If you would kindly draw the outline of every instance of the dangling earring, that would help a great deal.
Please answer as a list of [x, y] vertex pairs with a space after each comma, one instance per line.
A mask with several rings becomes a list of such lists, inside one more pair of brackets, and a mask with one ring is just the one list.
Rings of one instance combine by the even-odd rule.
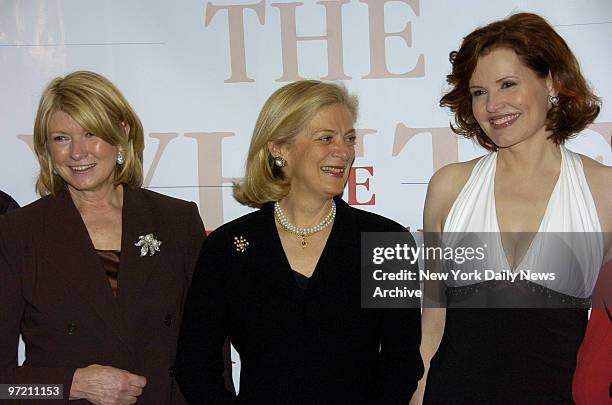
[[274, 164], [279, 168], [285, 167], [287, 165], [287, 161], [281, 156], [276, 156], [278, 157], [273, 157], [274, 161]]
[[125, 156], [123, 152], [121, 151], [119, 151], [116, 158], [116, 163], [119, 165], [123, 165], [125, 162]]
[[553, 107], [559, 106], [558, 105], [559, 101], [559, 97], [555, 95], [556, 96], [549, 96], [549, 100]]
[[54, 175], [58, 175], [58, 174], [55, 168], [52, 169], [52, 174]]

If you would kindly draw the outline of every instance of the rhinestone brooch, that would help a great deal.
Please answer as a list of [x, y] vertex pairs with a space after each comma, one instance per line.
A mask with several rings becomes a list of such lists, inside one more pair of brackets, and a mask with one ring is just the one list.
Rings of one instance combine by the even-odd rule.
[[249, 245], [249, 242], [242, 236], [236, 237], [238, 236], [234, 236], [234, 244], [236, 247], [236, 251], [241, 252], [239, 253], [244, 253]]
[[156, 239], [153, 233], [149, 233], [151, 234], [143, 235], [139, 236], [139, 240], [134, 244], [142, 249], [140, 251], [140, 256], [143, 257], [149, 254], [149, 256], [153, 256], [155, 253], [160, 251], [160, 246], [162, 242]]

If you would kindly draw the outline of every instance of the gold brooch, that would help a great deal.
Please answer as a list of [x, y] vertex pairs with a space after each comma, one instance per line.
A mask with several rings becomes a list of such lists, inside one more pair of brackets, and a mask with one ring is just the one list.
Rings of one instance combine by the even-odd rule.
[[249, 245], [249, 243], [246, 239], [241, 236], [237, 237], [235, 235], [234, 240], [234, 244], [236, 247], [236, 251], [243, 253], [244, 253]]

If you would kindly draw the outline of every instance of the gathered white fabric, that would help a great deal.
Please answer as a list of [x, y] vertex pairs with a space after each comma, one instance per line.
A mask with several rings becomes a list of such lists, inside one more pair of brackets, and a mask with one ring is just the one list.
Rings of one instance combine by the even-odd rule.
[[[600, 223], [595, 204], [586, 179], [580, 156], [561, 145], [561, 164], [559, 177], [551, 195], [537, 234], [533, 238], [519, 265], [515, 268], [510, 268], [502, 243], [497, 217], [494, 193], [497, 153], [490, 153], [479, 160], [473, 169], [469, 179], [459, 194], [450, 211], [443, 230], [443, 241], [446, 246], [459, 246], [469, 240], [469, 246], [476, 246], [473, 233], [477, 233], [478, 243], [486, 245], [486, 258], [476, 264], [480, 271], [488, 270], [496, 273], [528, 270], [533, 273], [554, 274], [554, 280], [544, 277], [531, 281], [558, 292], [580, 298], [587, 298], [591, 296], [603, 258], [603, 240]], [[474, 280], [451, 279], [446, 283], [450, 286], [463, 286], [478, 283]], [[472, 261], [470, 270], [464, 266], [461, 271], [471, 271], [476, 263]], [[454, 268], [462, 267], [455, 264]]]

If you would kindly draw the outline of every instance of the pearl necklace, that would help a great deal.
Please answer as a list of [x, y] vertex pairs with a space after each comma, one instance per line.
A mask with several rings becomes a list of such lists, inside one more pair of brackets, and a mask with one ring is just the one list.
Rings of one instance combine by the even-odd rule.
[[324, 219], [318, 224], [314, 226], [305, 228], [296, 226], [291, 224], [283, 212], [278, 201], [274, 205], [274, 212], [275, 218], [282, 228], [288, 232], [297, 235], [301, 237], [301, 245], [304, 249], [308, 244], [306, 237], [318, 232], [329, 226], [334, 221], [336, 213], [336, 206], [334, 201], [332, 199], [332, 206], [330, 211]]

